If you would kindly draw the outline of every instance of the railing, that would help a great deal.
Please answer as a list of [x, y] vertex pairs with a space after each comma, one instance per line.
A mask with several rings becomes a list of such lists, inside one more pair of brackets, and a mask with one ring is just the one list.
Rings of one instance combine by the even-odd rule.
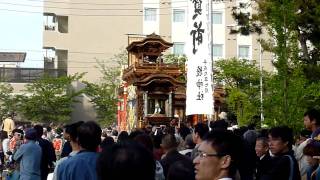
[[6, 68], [0, 67], [0, 81], [5, 82], [23, 83], [32, 82], [39, 79], [45, 75], [47, 75], [50, 77], [58, 77], [67, 75], [67, 71], [66, 70], [58, 69], [53, 69], [33, 68]]

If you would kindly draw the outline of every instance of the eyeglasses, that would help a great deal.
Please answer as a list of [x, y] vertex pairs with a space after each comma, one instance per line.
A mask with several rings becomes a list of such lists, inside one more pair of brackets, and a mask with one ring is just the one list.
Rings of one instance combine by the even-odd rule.
[[210, 154], [210, 153], [199, 152], [198, 155], [200, 158], [213, 157], [221, 157], [227, 155], [225, 154], [221, 154], [217, 153], [213, 154], [214, 153]]

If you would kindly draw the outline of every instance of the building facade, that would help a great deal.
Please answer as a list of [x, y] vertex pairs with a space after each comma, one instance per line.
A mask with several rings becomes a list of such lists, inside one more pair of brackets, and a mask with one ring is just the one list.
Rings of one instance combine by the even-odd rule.
[[[184, 53], [184, 45], [188, 35], [187, 28], [187, 17], [188, 15], [187, 0], [122, 0], [121, 2], [114, 0], [94, 0], [90, 1], [80, 0], [72, 0], [62, 3], [54, 3], [51, 1], [45, 1], [43, 18], [44, 18], [43, 38], [44, 54], [44, 68], [56, 68], [66, 70], [68, 74], [73, 74], [77, 72], [87, 72], [84, 79], [94, 82], [98, 82], [101, 75], [98, 68], [98, 61], [106, 64], [112, 66], [112, 57], [122, 51], [128, 44], [128, 34], [147, 35], [153, 33], [160, 35], [165, 40], [174, 44], [169, 52], [180, 55]], [[236, 0], [234, 1], [213, 1], [212, 8], [212, 35], [213, 33], [212, 45], [213, 59], [229, 58], [233, 57], [259, 61], [260, 55], [258, 39], [257, 35], [244, 36], [235, 34], [228, 34], [231, 29], [237, 28], [234, 20], [231, 15], [232, 7], [240, 5], [249, 0]], [[271, 53], [262, 53], [262, 66], [267, 70], [272, 70], [271, 57]], [[252, 13], [253, 9], [247, 8], [248, 12]]]

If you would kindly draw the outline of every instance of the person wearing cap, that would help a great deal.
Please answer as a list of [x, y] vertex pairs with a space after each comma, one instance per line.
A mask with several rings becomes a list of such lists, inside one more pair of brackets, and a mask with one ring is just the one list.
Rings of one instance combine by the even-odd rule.
[[40, 146], [36, 143], [37, 136], [37, 132], [36, 130], [32, 128], [33, 129], [28, 129], [25, 134], [25, 139], [26, 143], [20, 146], [20, 147], [16, 152], [14, 155], [13, 159], [20, 163], [20, 180], [40, 180], [41, 178], [41, 173], [40, 168], [42, 151]]

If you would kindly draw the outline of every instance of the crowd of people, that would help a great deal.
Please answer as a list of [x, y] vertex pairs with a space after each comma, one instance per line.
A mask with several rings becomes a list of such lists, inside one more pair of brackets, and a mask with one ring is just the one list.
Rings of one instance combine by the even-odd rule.
[[2, 179], [43, 180], [124, 180], [132, 179], [147, 180], [238, 180], [320, 180], [320, 114], [318, 110], [312, 109], [305, 113], [304, 118], [305, 129], [295, 139], [292, 129], [286, 126], [279, 126], [268, 129], [255, 129], [254, 125], [231, 130], [228, 130], [228, 123], [223, 119], [211, 122], [209, 126], [205, 123], [198, 123], [191, 128], [181, 123], [179, 127], [171, 126], [148, 126], [142, 129], [137, 129], [130, 132], [123, 131], [119, 133], [116, 129], [103, 129], [95, 122], [77, 122], [53, 129], [39, 125], [15, 128], [13, 118], [7, 118], [3, 121], [2, 130], [0, 134], [0, 150]]

